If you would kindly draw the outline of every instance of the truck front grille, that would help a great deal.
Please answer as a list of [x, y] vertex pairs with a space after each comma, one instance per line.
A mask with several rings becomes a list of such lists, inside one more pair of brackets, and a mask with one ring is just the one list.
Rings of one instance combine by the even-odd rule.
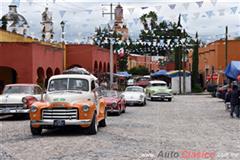
[[78, 119], [78, 110], [75, 108], [71, 109], [65, 108], [54, 108], [52, 109], [43, 109], [42, 112], [42, 119], [45, 120], [64, 119], [62, 120], [74, 120]]

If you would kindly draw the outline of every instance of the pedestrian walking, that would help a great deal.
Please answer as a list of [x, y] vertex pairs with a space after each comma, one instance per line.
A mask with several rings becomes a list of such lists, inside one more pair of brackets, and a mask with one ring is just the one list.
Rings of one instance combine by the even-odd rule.
[[233, 118], [234, 117], [233, 115], [235, 111], [236, 117], [240, 118], [239, 117], [239, 99], [238, 86], [234, 84], [232, 87], [232, 90], [230, 98], [231, 108], [230, 116]]

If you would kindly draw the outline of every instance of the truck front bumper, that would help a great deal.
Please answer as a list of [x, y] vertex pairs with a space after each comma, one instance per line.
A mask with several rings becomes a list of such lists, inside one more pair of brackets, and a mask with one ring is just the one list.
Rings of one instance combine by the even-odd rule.
[[[63, 123], [67, 126], [70, 125], [68, 126], [73, 125], [90, 125], [92, 121], [91, 119], [87, 119], [85, 120], [62, 120], [66, 123]], [[54, 121], [56, 120], [31, 120], [31, 124], [34, 125], [49, 126], [54, 126]]]

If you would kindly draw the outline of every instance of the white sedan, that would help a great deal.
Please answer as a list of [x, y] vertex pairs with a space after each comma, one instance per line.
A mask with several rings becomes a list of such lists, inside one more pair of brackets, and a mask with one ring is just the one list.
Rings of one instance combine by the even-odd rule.
[[27, 114], [29, 113], [29, 109], [27, 105], [24, 103], [23, 102], [23, 97], [29, 96], [33, 96], [34, 97], [38, 100], [42, 99], [41, 98], [42, 88], [41, 90], [40, 86], [33, 84], [8, 84], [10, 85], [6, 85], [3, 91], [3, 93], [4, 94], [0, 95], [0, 115], [3, 114], [20, 114], [18, 113], [25, 114], [23, 113]]
[[125, 100], [126, 104], [129, 105], [139, 104], [143, 106], [146, 105], [146, 95], [145, 95], [143, 87], [137, 86], [130, 86], [125, 89], [125, 90], [121, 95]]

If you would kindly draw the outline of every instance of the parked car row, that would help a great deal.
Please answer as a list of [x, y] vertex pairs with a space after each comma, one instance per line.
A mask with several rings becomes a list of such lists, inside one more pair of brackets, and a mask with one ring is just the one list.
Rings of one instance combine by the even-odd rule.
[[119, 115], [126, 112], [126, 105], [146, 105], [147, 99], [152, 100], [162, 100], [166, 99], [171, 102], [172, 98], [171, 89], [168, 89], [166, 82], [162, 81], [149, 81], [148, 85], [145, 89], [140, 86], [128, 86], [125, 91], [121, 93], [111, 90], [101, 90], [101, 88], [96, 85], [96, 80], [92, 75], [84, 73], [85, 74], [75, 74], [71, 72], [60, 75], [53, 76], [49, 79], [46, 91], [43, 91], [38, 85], [32, 84], [18, 84], [6, 85], [3, 93], [0, 97], [0, 114], [27, 114], [30, 118], [30, 127], [32, 135], [41, 135], [43, 129], [49, 129], [68, 126], [78, 126], [84, 129], [89, 134], [96, 134], [98, 131], [98, 127], [105, 127], [107, 115], [111, 113], [115, 113]]

